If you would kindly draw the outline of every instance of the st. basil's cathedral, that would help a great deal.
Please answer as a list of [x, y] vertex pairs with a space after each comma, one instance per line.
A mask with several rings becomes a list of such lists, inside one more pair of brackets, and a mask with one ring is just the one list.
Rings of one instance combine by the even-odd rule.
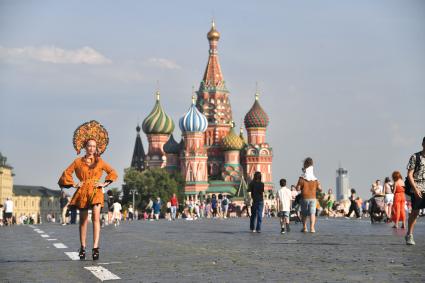
[[[144, 120], [141, 127], [137, 126], [137, 136], [131, 166], [142, 171], [148, 168], [164, 168], [171, 172], [180, 171], [185, 182], [184, 189], [186, 197], [192, 196], [196, 199], [201, 195], [219, 194], [236, 195], [241, 186], [241, 182], [250, 181], [256, 171], [260, 171], [262, 175], [262, 180], [265, 184], [265, 190], [271, 193], [273, 188], [272, 177], [272, 149], [266, 141], [266, 132], [269, 121], [269, 117], [260, 105], [258, 91], [255, 95], [254, 103], [245, 116], [244, 123], [247, 133], [247, 141], [244, 136], [242, 126], [239, 135], [235, 132], [230, 101], [230, 93], [227, 88], [220, 67], [217, 48], [220, 35], [213, 22], [210, 30], [207, 35], [209, 43], [209, 57], [205, 72], [198, 91], [192, 98], [192, 103], [184, 116], [179, 119], [179, 126], [182, 132], [182, 140], [178, 143], [173, 136], [175, 125], [171, 117], [166, 114], [160, 103], [160, 93], [156, 92], [155, 103], [152, 111]], [[141, 128], [147, 136], [149, 147], [146, 155], [144, 150], [140, 135]]]

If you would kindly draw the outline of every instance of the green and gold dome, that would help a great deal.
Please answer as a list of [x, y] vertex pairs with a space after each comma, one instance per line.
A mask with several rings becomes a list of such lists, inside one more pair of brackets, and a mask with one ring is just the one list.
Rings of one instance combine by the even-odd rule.
[[174, 123], [170, 116], [165, 113], [160, 103], [160, 94], [158, 90], [156, 93], [156, 102], [154, 107], [150, 114], [144, 119], [142, 126], [143, 131], [147, 134], [171, 134], [175, 128]]
[[240, 150], [244, 147], [245, 143], [234, 131], [234, 125], [229, 132], [228, 135], [223, 138], [222, 142], [222, 146], [224, 150]]

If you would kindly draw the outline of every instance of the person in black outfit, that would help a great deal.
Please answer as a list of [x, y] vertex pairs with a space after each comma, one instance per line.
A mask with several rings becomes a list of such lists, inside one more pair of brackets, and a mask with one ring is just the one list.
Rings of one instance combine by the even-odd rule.
[[[251, 209], [250, 225], [250, 229], [254, 234], [255, 232], [259, 233], [261, 232], [262, 216], [264, 203], [263, 199], [264, 189], [264, 184], [261, 180], [261, 172], [255, 172], [253, 182], [252, 180], [248, 187], [248, 190], [251, 194], [251, 198], [253, 199], [253, 203]], [[255, 226], [255, 220], [257, 220], [256, 227]]]
[[352, 212], [354, 211], [357, 218], [360, 218], [359, 208], [357, 207], [356, 198], [356, 193], [355, 189], [351, 189], [351, 195], [349, 199], [351, 204], [350, 205], [349, 211], [347, 215], [346, 216], [347, 218], [351, 217]]
[[107, 193], [107, 198], [108, 216], [108, 224], [112, 224], [113, 212], [113, 208], [114, 198], [112, 190], [108, 190]]

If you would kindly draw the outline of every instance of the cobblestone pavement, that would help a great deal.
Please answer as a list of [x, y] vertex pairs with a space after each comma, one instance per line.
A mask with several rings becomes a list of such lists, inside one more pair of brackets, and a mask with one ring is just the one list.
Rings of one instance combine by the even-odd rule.
[[265, 219], [261, 235], [248, 232], [248, 218], [240, 219], [208, 219], [193, 221], [180, 220], [173, 222], [162, 220], [157, 222], [141, 221], [121, 224], [119, 227], [109, 226], [102, 228], [100, 260], [94, 263], [91, 259], [91, 240], [88, 244], [88, 261], [72, 260], [79, 247], [78, 225], [62, 226], [58, 224], [47, 224], [30, 226], [0, 227], [0, 281], [9, 282], [96, 282], [100, 280], [89, 269], [97, 270], [105, 276], [115, 276], [126, 282], [259, 282], [425, 282], [425, 218], [420, 219], [415, 232], [416, 246], [406, 246], [404, 240], [404, 230], [397, 231], [391, 228], [391, 224], [370, 224], [368, 220], [319, 219], [316, 234], [300, 233], [301, 224], [293, 224], [291, 233], [283, 235], [279, 234], [278, 219]]

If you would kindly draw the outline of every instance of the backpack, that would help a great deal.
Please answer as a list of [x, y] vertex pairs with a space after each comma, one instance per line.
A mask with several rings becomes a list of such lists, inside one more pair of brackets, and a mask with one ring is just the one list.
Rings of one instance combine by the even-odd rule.
[[228, 203], [227, 199], [223, 199], [222, 204], [223, 205], [228, 205]]
[[[409, 176], [406, 176], [405, 181], [405, 194], [406, 194], [412, 197], [414, 194], [414, 189], [408, 177]], [[414, 171], [414, 173], [417, 171], [420, 165], [420, 152], [419, 152], [415, 154], [416, 156]]]

